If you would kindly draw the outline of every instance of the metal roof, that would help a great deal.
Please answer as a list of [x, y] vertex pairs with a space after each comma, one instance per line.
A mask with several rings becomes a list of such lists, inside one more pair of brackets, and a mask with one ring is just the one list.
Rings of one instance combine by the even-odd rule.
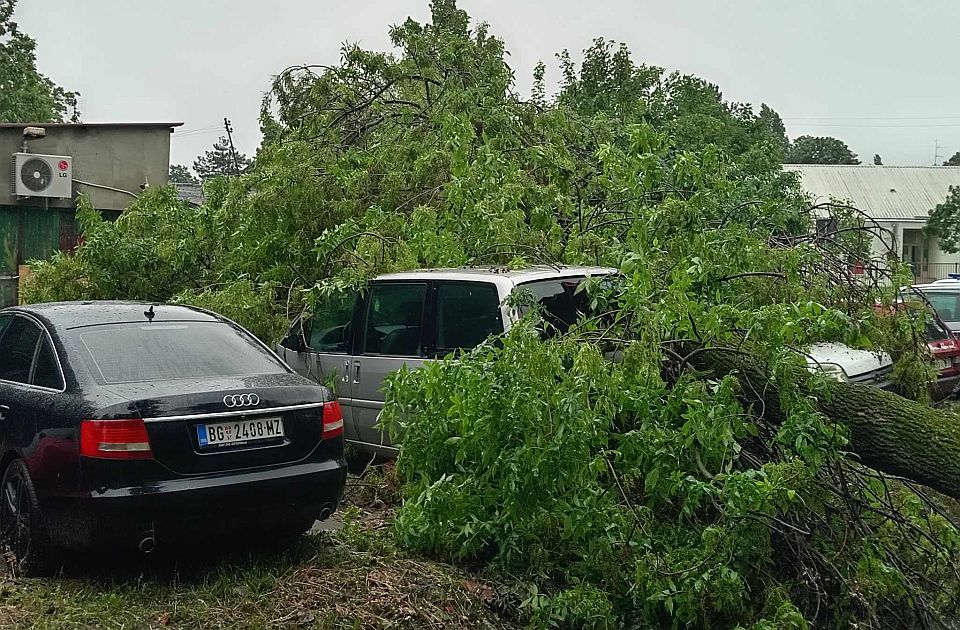
[[199, 206], [203, 204], [205, 200], [205, 196], [202, 183], [172, 183], [175, 189], [179, 198], [194, 206]]
[[950, 186], [960, 186], [960, 167], [921, 167], [838, 165], [807, 165], [787, 164], [783, 169], [798, 173], [804, 189], [815, 197], [816, 202], [824, 202], [832, 199], [848, 202], [874, 219], [880, 221], [926, 221], [929, 211], [946, 199]]

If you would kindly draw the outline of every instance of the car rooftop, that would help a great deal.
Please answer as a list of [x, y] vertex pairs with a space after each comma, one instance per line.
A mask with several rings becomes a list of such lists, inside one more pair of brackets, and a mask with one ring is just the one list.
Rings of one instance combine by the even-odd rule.
[[6, 310], [30, 313], [48, 322], [58, 328], [65, 329], [106, 324], [148, 322], [146, 312], [153, 305], [154, 322], [171, 321], [197, 321], [214, 322], [219, 320], [213, 315], [193, 307], [128, 301], [78, 301], [76, 302], [64, 302], [44, 303], [12, 307]]
[[914, 288], [921, 290], [955, 289], [960, 289], [960, 279], [955, 279], [951, 278], [949, 279], [945, 279], [939, 280], [929, 283], [914, 285]]
[[462, 278], [466, 276], [474, 276], [478, 278], [508, 278], [516, 282], [524, 282], [533, 280], [584, 275], [606, 275], [617, 272], [615, 268], [597, 267], [552, 266], [543, 265], [511, 270], [505, 267], [482, 266], [474, 267], [424, 269], [384, 274], [377, 277], [377, 280], [402, 280], [430, 278]]

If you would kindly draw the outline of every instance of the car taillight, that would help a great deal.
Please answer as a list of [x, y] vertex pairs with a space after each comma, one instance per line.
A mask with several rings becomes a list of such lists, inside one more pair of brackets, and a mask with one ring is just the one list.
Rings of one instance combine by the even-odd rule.
[[322, 420], [323, 424], [322, 435], [322, 439], [328, 439], [342, 435], [344, 431], [344, 425], [342, 411], [340, 404], [336, 401], [331, 401], [324, 404], [323, 409], [323, 416]]
[[80, 430], [80, 455], [92, 458], [126, 460], [152, 459], [153, 455], [144, 421], [140, 419], [121, 419], [117, 420], [82, 420]]

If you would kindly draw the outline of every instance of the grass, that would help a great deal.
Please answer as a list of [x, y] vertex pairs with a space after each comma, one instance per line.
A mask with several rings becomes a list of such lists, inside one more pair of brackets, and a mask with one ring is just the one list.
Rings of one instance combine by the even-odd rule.
[[325, 629], [388, 628], [516, 628], [515, 607], [503, 603], [513, 599], [504, 588], [455, 567], [406, 554], [395, 547], [391, 533], [392, 507], [398, 496], [390, 474], [368, 474], [361, 479], [351, 478], [342, 530], [303, 537], [290, 548], [262, 548], [229, 555], [183, 552], [147, 558], [70, 559], [61, 576], [53, 579], [0, 578], [0, 628], [66, 629], [71, 628], [251, 628], [304, 627]]

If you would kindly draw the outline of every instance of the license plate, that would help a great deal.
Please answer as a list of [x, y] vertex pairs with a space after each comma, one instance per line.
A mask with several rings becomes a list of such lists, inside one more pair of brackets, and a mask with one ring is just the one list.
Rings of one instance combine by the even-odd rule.
[[198, 439], [201, 448], [210, 447], [233, 446], [280, 439], [284, 437], [283, 423], [280, 417], [235, 420], [228, 422], [197, 425]]

